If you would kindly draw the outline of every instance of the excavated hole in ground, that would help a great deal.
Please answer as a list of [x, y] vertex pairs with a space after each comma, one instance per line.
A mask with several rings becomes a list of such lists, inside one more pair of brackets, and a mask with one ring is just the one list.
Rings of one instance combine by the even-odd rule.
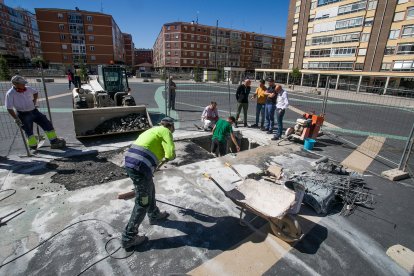
[[[93, 153], [77, 156], [54, 160], [47, 165], [47, 169], [56, 172], [52, 177], [52, 183], [58, 183], [65, 186], [67, 190], [75, 190], [118, 180], [128, 178], [126, 173], [122, 166], [122, 162], [124, 157], [124, 152], [127, 147], [115, 150], [99, 153]], [[164, 168], [168, 168], [181, 166], [206, 160], [215, 158], [216, 156], [210, 153], [211, 143], [211, 135], [187, 140], [175, 141], [177, 158], [167, 163]], [[259, 144], [251, 142], [240, 134], [236, 134], [241, 150], [246, 150], [256, 148]], [[232, 147], [232, 152], [237, 152], [234, 146], [231, 142], [227, 144]]]

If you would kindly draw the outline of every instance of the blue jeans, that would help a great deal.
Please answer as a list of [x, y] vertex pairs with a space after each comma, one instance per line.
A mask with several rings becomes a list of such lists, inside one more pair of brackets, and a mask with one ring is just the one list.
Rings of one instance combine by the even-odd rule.
[[153, 180], [151, 176], [148, 176], [141, 172], [131, 168], [125, 168], [125, 169], [129, 177], [132, 179], [135, 190], [135, 204], [131, 216], [127, 225], [122, 235], [122, 241], [128, 241], [135, 237], [138, 233], [138, 229], [144, 218], [147, 212], [149, 217], [156, 217], [160, 211], [156, 205], [155, 194], [155, 188]]
[[275, 137], [280, 137], [282, 136], [283, 128], [283, 119], [285, 112], [285, 110], [283, 109], [277, 109], [277, 119], [278, 127], [277, 131], [275, 135]]
[[265, 124], [265, 128], [269, 130], [272, 130], [274, 127], [274, 115], [276, 107], [275, 104], [265, 104], [265, 119], [266, 117]]
[[35, 123], [39, 125], [44, 131], [50, 131], [54, 130], [53, 126], [46, 116], [40, 112], [39, 113], [38, 109], [34, 109], [34, 110], [26, 112], [22, 112], [18, 111], [17, 114], [18, 118], [22, 121], [23, 125], [22, 128], [27, 136], [28, 137], [32, 136], [34, 134], [33, 131], [33, 123]]
[[259, 118], [261, 114], [261, 127], [265, 126], [264, 125], [264, 121], [265, 117], [264, 119], [265, 111], [265, 104], [261, 104], [257, 103], [256, 108], [256, 125], [260, 124], [259, 123]]

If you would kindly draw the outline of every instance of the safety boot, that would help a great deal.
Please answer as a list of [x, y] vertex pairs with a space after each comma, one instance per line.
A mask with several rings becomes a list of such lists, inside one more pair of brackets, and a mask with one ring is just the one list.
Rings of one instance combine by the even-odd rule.
[[125, 250], [126, 249], [140, 245], [146, 242], [149, 239], [145, 236], [142, 236], [138, 235], [128, 241], [122, 241], [122, 246]]
[[164, 221], [169, 217], [169, 213], [164, 211], [163, 212], [159, 212], [155, 217], [150, 217], [149, 220], [150, 224], [153, 225], [160, 223]]
[[57, 138], [52, 141], [54, 142], [51, 142], [51, 149], [60, 149], [65, 147], [66, 145], [66, 141], [62, 138]]

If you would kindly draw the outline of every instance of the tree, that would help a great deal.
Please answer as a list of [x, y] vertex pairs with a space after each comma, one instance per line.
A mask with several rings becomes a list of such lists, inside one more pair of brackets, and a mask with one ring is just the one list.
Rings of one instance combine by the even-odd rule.
[[31, 58], [31, 63], [37, 67], [46, 68], [47, 66], [47, 64], [43, 58], [44, 57], [38, 56]]
[[195, 82], [201, 82], [202, 80], [202, 72], [201, 68], [197, 66], [197, 67], [194, 68], [194, 78]]
[[220, 67], [216, 70], [216, 81], [219, 82], [223, 79], [223, 69], [224, 68]]
[[11, 77], [10, 70], [8, 66], [7, 61], [3, 56], [0, 56], [0, 80], [3, 81], [10, 81]]
[[82, 62], [81, 61], [79, 68], [80, 68], [82, 81], [86, 81], [87, 79], [87, 69], [84, 63]]
[[300, 71], [297, 67], [295, 68], [291, 71], [290, 75], [292, 78], [293, 79], [292, 84], [292, 88], [294, 91], [294, 85], [297, 84], [298, 84], [298, 80], [299, 80], [301, 76], [301, 72]]

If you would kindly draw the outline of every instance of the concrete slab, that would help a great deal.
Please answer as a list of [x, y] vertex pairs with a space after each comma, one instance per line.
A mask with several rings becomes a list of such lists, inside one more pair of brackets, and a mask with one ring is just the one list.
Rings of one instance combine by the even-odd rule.
[[386, 178], [392, 181], [396, 181], [403, 180], [409, 178], [409, 173], [403, 171], [398, 169], [390, 169], [392, 170], [383, 171], [381, 174], [381, 176]]

